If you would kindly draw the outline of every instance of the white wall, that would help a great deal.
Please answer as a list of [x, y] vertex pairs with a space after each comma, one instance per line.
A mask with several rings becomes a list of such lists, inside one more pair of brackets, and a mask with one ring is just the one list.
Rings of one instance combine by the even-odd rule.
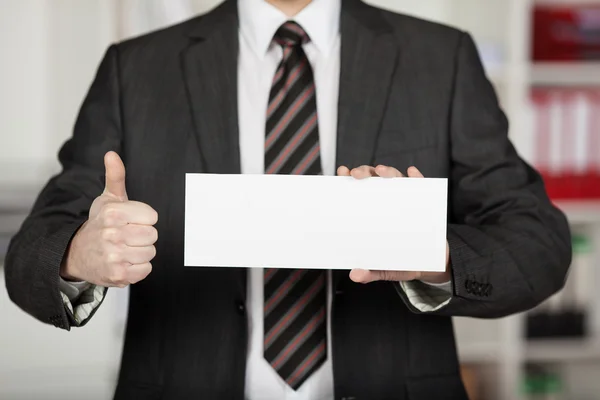
[[[0, 180], [13, 180], [22, 176], [32, 180], [40, 160], [47, 157], [46, 145], [50, 130], [48, 125], [49, 115], [47, 106], [48, 84], [47, 60], [48, 56], [47, 35], [47, 3], [35, 0], [4, 1], [0, 14], [0, 48], [3, 52], [0, 70]], [[28, 169], [20, 174], [22, 168]]]
[[51, 1], [29, 0], [3, 0], [0, 9], [0, 47], [3, 53], [0, 72], [0, 185], [38, 185], [57, 169], [56, 154], [59, 145], [69, 136], [77, 110], [89, 85], [101, 56], [108, 43], [115, 39], [112, 0], [61, 0]]
[[49, 112], [50, 129], [48, 143], [48, 151], [54, 159], [53, 150], [57, 149], [70, 134], [74, 123], [75, 116], [94, 76], [100, 60], [109, 44], [116, 40], [116, 29], [113, 2], [105, 0], [61, 0], [42, 3], [49, 3], [47, 15], [48, 69], [47, 73], [48, 79], [47, 108]]

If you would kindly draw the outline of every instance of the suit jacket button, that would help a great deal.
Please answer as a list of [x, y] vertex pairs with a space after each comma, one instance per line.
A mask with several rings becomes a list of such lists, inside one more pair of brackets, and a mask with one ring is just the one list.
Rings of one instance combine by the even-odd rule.
[[491, 295], [493, 286], [490, 284], [488, 284], [486, 288], [485, 293], [486, 297], [492, 296]]
[[484, 284], [480, 284], [478, 288], [478, 295], [483, 297], [484, 295], [485, 297], [485, 289], [486, 285]]
[[245, 314], [246, 307], [242, 301], [237, 301], [236, 304], [236, 306], [238, 314], [243, 315]]
[[465, 283], [465, 288], [467, 292], [467, 293], [471, 294], [472, 292], [472, 281], [470, 280], [466, 280]]

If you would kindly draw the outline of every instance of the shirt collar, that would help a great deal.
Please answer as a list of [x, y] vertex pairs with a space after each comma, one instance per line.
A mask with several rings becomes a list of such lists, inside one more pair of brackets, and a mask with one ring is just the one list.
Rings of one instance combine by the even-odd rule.
[[288, 20], [296, 21], [307, 33], [319, 52], [326, 53], [331, 49], [339, 32], [341, 5], [341, 0], [314, 0], [294, 17], [289, 18], [278, 9], [264, 0], [238, 0], [238, 8], [240, 28], [241, 33], [259, 58], [264, 58], [271, 44], [277, 29]]

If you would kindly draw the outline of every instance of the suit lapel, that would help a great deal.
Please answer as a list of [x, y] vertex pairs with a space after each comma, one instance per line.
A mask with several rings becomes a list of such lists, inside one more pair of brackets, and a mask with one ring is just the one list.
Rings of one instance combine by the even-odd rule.
[[239, 148], [237, 72], [238, 48], [238, 22], [236, 1], [229, 0], [201, 18], [188, 33], [193, 40], [192, 45], [182, 54], [182, 64], [199, 148], [204, 164], [205, 172], [214, 173], [241, 173]]
[[[199, 151], [203, 162], [203, 172], [237, 174], [241, 173], [239, 144], [237, 75], [238, 71], [238, 51], [239, 47], [237, 5], [235, 0], [227, 0], [211, 12], [201, 17], [187, 33], [193, 42], [182, 54], [182, 67], [186, 84]], [[246, 269], [238, 268], [236, 281], [241, 297], [245, 299], [247, 273]]]
[[372, 163], [379, 130], [387, 101], [398, 56], [398, 47], [387, 21], [383, 19], [379, 10], [370, 7], [358, 0], [345, 0], [343, 4], [341, 19], [341, 65], [338, 115], [337, 166], [343, 165], [355, 167]]
[[[374, 160], [374, 154], [380, 128], [398, 59], [398, 46], [389, 25], [378, 10], [367, 5], [358, 0], [343, 0], [341, 19], [341, 62], [336, 166], [344, 165], [351, 168], [363, 165], [371, 165]], [[347, 271], [333, 271], [333, 286], [334, 291], [342, 278], [347, 277]]]

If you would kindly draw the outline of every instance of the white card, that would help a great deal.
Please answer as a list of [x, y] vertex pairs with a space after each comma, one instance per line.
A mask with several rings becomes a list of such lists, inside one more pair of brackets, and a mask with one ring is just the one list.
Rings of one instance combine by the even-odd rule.
[[362, 180], [346, 177], [271, 175], [238, 175], [186, 174], [185, 266], [234, 267], [274, 267], [278, 268], [365, 269], [418, 271], [444, 271], [446, 262], [447, 193], [447, 179], [397, 178], [393, 179], [373, 178]]

